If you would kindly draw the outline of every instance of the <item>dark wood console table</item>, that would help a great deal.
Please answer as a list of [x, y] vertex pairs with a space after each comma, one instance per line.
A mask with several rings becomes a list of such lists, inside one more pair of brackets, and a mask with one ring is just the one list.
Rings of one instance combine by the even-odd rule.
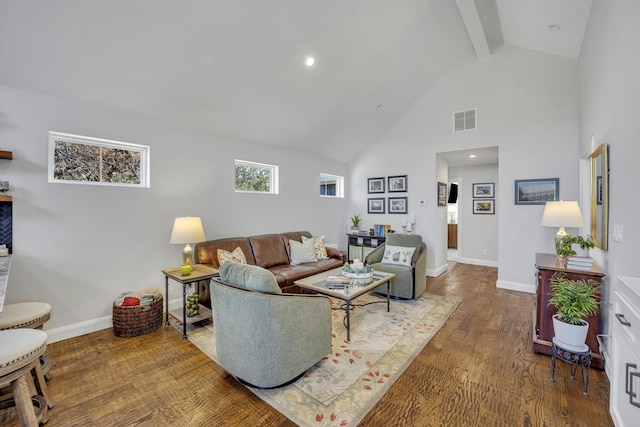
[[[590, 271], [581, 271], [568, 269], [558, 264], [556, 256], [551, 254], [536, 253], [537, 283], [537, 291], [535, 313], [535, 323], [533, 333], [533, 351], [548, 355], [552, 355], [552, 340], [554, 336], [552, 317], [556, 312], [556, 308], [548, 305], [550, 285], [550, 280], [554, 273], [559, 272], [564, 274], [570, 280], [593, 280], [600, 283], [604, 275], [594, 265]], [[603, 359], [599, 352], [599, 346], [596, 338], [600, 331], [600, 317], [599, 313], [586, 319], [589, 324], [589, 328], [586, 343], [592, 351], [591, 367], [603, 369]]]

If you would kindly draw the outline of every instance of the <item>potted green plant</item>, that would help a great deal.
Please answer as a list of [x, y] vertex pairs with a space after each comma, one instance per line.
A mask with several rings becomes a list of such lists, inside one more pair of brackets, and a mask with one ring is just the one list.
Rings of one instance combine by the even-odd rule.
[[550, 278], [549, 304], [556, 308], [557, 312], [553, 317], [553, 322], [555, 338], [565, 345], [578, 349], [584, 346], [589, 325], [586, 320], [589, 316], [597, 314], [599, 309], [601, 285], [593, 280], [574, 280], [566, 278], [562, 273], [556, 273]]
[[352, 224], [351, 230], [356, 232], [359, 231], [359, 226], [361, 222], [361, 219], [358, 214], [354, 214], [351, 218]]
[[588, 256], [588, 250], [595, 247], [595, 244], [590, 236], [582, 237], [584, 236], [575, 236], [567, 234], [556, 246], [556, 252], [558, 256], [567, 257], [571, 255], [584, 256]]

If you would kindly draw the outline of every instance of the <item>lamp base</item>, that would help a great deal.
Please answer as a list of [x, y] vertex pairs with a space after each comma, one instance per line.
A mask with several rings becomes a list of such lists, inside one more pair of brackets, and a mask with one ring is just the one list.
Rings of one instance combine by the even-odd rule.
[[183, 250], [183, 264], [181, 265], [189, 265], [193, 267], [194, 263], [194, 254], [193, 250], [189, 244], [186, 244]]

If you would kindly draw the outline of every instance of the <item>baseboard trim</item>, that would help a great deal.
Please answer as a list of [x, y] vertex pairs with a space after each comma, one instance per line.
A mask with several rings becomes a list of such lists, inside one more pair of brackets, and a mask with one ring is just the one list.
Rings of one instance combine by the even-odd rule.
[[448, 264], [445, 264], [436, 269], [427, 269], [426, 273], [428, 277], [437, 277], [442, 274], [448, 271]]
[[[48, 336], [47, 343], [53, 343], [72, 338], [112, 327], [112, 315], [90, 320], [49, 330], [45, 330]], [[177, 298], [169, 301], [169, 309], [172, 310], [182, 306], [182, 298]]]
[[513, 282], [501, 280], [496, 280], [496, 288], [510, 290], [535, 294], [536, 293], [536, 289], [535, 285], [516, 282]]
[[456, 262], [467, 264], [480, 265], [482, 266], [498, 268], [498, 262], [494, 261], [485, 260], [479, 259], [465, 258], [461, 258]]

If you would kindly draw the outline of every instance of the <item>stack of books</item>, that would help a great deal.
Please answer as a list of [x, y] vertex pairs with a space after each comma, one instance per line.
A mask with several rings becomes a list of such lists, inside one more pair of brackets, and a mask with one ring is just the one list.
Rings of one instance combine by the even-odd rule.
[[374, 227], [374, 232], [375, 236], [378, 236], [385, 237], [388, 232], [390, 231], [391, 227], [390, 225], [386, 224], [374, 224], [373, 229]]
[[325, 285], [327, 289], [343, 289], [348, 285], [351, 283], [351, 278], [343, 276], [329, 276], [326, 280]]
[[566, 266], [567, 269], [586, 271], [591, 271], [593, 263], [593, 259], [590, 257], [585, 257], [572, 255], [567, 257]]

